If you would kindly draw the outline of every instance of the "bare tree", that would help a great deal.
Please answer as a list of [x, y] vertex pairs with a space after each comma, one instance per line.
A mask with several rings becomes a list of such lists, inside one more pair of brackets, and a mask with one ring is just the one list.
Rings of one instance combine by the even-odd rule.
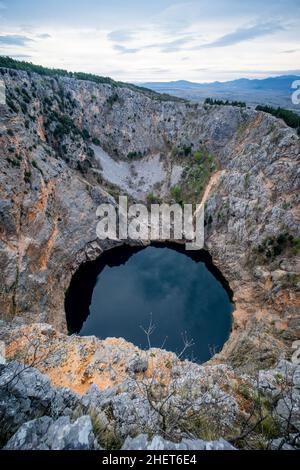
[[[153, 412], [158, 418], [159, 428], [158, 432], [167, 438], [173, 440], [179, 439], [183, 432], [188, 435], [195, 431], [193, 424], [202, 422], [204, 427], [212, 426], [213, 420], [217, 415], [216, 409], [222, 406], [222, 399], [219, 399], [217, 406], [212, 397], [211, 387], [204, 381], [200, 386], [199, 379], [195, 374], [194, 369], [195, 365], [188, 361], [184, 363], [184, 380], [182, 380], [182, 375], [175, 372], [176, 366], [180, 366], [181, 361], [188, 350], [195, 344], [193, 339], [188, 337], [187, 332], [182, 332], [182, 339], [183, 345], [181, 350], [177, 355], [176, 364], [170, 364], [168, 373], [164, 377], [161, 371], [155, 365], [155, 361], [150, 352], [149, 356], [151, 375], [146, 372], [135, 375], [135, 382], [139, 394], [145, 398], [149, 404]], [[151, 351], [151, 336], [156, 328], [153, 322], [151, 313], [148, 327], [141, 327], [146, 336], [148, 346]]]

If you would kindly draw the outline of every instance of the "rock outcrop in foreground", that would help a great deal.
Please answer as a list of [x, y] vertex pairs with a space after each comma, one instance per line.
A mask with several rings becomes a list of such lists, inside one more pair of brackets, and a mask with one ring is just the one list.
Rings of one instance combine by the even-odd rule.
[[[1, 444], [9, 447], [80, 448], [136, 446], [174, 445], [222, 446], [221, 436], [235, 447], [297, 446], [299, 427], [299, 366], [291, 363], [292, 346], [300, 337], [299, 296], [299, 137], [281, 121], [261, 112], [229, 106], [207, 106], [160, 99], [133, 89], [63, 77], [54, 77], [1, 68], [0, 72], [6, 86], [7, 105], [0, 105], [1, 172], [0, 177], [0, 292], [1, 338], [5, 343], [8, 365], [1, 365], [1, 415], [7, 435], [1, 436]], [[180, 361], [175, 355], [159, 350], [141, 351], [121, 339], [80, 338], [66, 335], [64, 299], [73, 274], [83, 263], [94, 259], [118, 243], [96, 239], [96, 207], [103, 202], [116, 203], [118, 195], [125, 192], [134, 200], [180, 200], [188, 203], [206, 201], [205, 247], [229, 283], [234, 295], [235, 308], [232, 333], [222, 351], [204, 366]], [[144, 433], [155, 438], [138, 437], [135, 441], [127, 439]]]
[[45, 324], [19, 327], [9, 324], [3, 324], [1, 337], [9, 346], [6, 355], [18, 358], [0, 366], [0, 415], [1, 441], [5, 449], [155, 449], [170, 450], [174, 449], [207, 450], [213, 449], [258, 448], [287, 449], [300, 447], [300, 365], [294, 353], [290, 362], [283, 359], [273, 368], [250, 374], [241, 373], [224, 364], [212, 365], [199, 365], [186, 361], [180, 361], [175, 354], [153, 348], [148, 351], [142, 351], [129, 343], [111, 338], [102, 341], [92, 337], [67, 337]]

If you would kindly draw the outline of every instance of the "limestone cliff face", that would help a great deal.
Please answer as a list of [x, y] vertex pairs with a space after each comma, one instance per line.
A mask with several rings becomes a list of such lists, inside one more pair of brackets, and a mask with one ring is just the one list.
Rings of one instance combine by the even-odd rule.
[[[0, 313], [4, 319], [20, 316], [27, 321], [46, 321], [65, 331], [64, 296], [74, 270], [87, 259], [93, 259], [113, 244], [96, 240], [96, 209], [100, 202], [113, 201], [115, 195], [124, 193], [124, 186], [112, 181], [102, 162], [127, 167], [123, 181], [128, 182], [128, 193], [143, 200], [151, 190], [165, 197], [175, 183], [185, 189], [190, 179], [200, 177], [188, 171], [195, 163], [190, 148], [214, 157], [214, 165], [210, 167], [212, 179], [206, 195], [206, 245], [234, 292], [236, 304], [234, 331], [221, 356], [216, 361], [230, 358], [237, 366], [256, 359], [258, 349], [262, 349], [266, 360], [271, 362], [284, 348], [285, 343], [300, 335], [300, 321], [297, 315], [297, 291], [299, 287], [299, 265], [297, 259], [299, 236], [299, 136], [282, 122], [266, 114], [229, 106], [204, 106], [181, 102], [161, 101], [130, 89], [60, 77], [52, 78], [31, 73], [1, 69], [7, 92], [7, 105], [0, 108], [0, 135], [2, 164], [0, 178]], [[161, 166], [161, 172], [153, 178], [152, 163], [157, 158]], [[134, 192], [135, 170], [144, 181], [139, 183], [139, 193]], [[101, 162], [98, 151], [111, 158]], [[207, 180], [195, 193], [203, 194]], [[185, 149], [180, 157], [178, 149]]]

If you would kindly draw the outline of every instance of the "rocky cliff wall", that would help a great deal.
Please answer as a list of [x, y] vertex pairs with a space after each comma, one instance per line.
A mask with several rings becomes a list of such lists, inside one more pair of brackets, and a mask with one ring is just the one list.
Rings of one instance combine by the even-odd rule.
[[[116, 162], [147, 161], [157, 155], [165, 171], [166, 181], [151, 189], [166, 196], [172, 185], [171, 171], [176, 165], [184, 172], [176, 184], [191, 197], [201, 197], [210, 179], [206, 205], [206, 246], [231, 286], [236, 304], [233, 332], [221, 355], [214, 360], [230, 360], [236, 365], [252, 364], [264, 357], [267, 364], [274, 361], [287, 344], [300, 335], [297, 293], [299, 289], [299, 137], [281, 121], [261, 112], [229, 106], [205, 106], [155, 99], [134, 90], [62, 77], [54, 78], [25, 72], [0, 69], [6, 86], [7, 104], [0, 109], [1, 168], [0, 181], [0, 306], [1, 316], [6, 319], [20, 316], [25, 321], [45, 321], [65, 332], [64, 296], [73, 272], [87, 259], [93, 259], [113, 245], [95, 240], [96, 209], [99, 203], [111, 200], [124, 191], [106, 180], [94, 148], [103, 150]], [[212, 159], [209, 167], [195, 168], [194, 151]], [[149, 195], [140, 193], [141, 200]]]

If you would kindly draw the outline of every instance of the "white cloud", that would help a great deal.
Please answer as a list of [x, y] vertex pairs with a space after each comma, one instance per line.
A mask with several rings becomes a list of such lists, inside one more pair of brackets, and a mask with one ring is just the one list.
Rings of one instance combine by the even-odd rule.
[[[120, 27], [120, 17], [115, 25], [107, 27], [69, 27], [53, 24], [45, 18], [38, 27], [30, 24], [19, 26], [8, 24], [2, 28], [0, 44], [0, 53], [6, 55], [29, 56], [31, 61], [47, 66], [58, 67], [107, 75], [119, 80], [134, 81], [158, 81], [184, 79], [195, 81], [204, 81], [223, 80], [245, 76], [261, 76], [269, 71], [293, 70], [300, 61], [299, 37], [297, 9], [284, 8], [283, 1], [255, 0], [250, 3], [233, 0], [218, 0], [214, 2], [203, 0], [175, 3], [169, 7], [129, 28]], [[267, 13], [274, 4], [274, 19], [269, 21]], [[296, 5], [295, 0], [286, 0], [285, 5]], [[12, 44], [14, 36], [21, 44]]]
[[134, 31], [123, 29], [125, 30], [117, 30], [111, 31], [108, 35], [108, 37], [111, 41], [116, 42], [126, 42], [134, 38], [135, 37], [135, 33]]
[[236, 30], [226, 34], [209, 43], [198, 46], [201, 48], [224, 47], [231, 46], [242, 42], [247, 41], [254, 39], [258, 37], [274, 34], [275, 32], [284, 30], [283, 26], [276, 22], [270, 23], [261, 23], [250, 26], [242, 27]]
[[0, 35], [0, 45], [11, 46], [25, 46], [28, 42], [32, 42], [34, 40], [26, 36], [13, 34], [8, 34], [6, 35]]

